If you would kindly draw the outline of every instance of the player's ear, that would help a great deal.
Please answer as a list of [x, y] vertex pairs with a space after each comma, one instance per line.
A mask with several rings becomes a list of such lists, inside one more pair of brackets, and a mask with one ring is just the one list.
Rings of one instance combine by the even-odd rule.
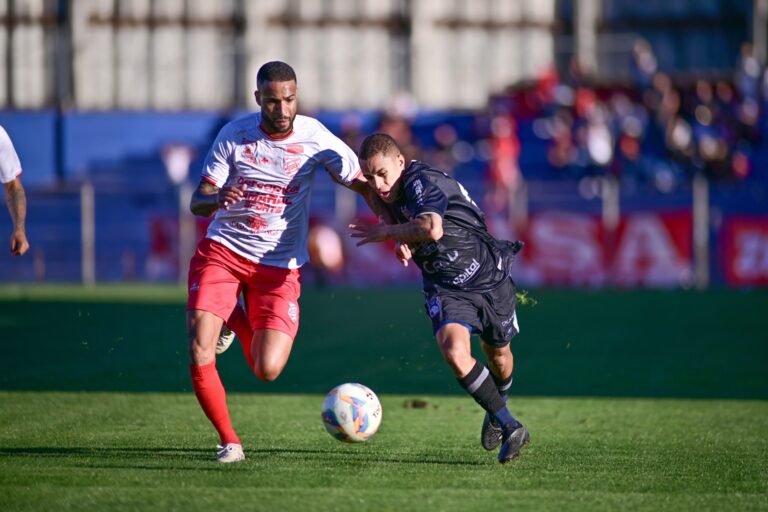
[[261, 103], [259, 91], [258, 89], [254, 91], [254, 94], [255, 100], [258, 106], [261, 106]]

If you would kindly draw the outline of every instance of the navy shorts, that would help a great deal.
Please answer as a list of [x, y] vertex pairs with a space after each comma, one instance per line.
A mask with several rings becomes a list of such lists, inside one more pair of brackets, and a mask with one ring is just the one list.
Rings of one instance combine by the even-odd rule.
[[516, 286], [512, 279], [508, 278], [495, 288], [488, 291], [460, 291], [439, 289], [434, 291], [426, 292], [425, 308], [432, 322], [435, 334], [444, 325], [448, 323], [458, 323], [464, 325], [469, 329], [471, 334], [478, 335], [488, 344], [500, 347], [506, 346], [519, 331], [515, 310], [516, 302]]

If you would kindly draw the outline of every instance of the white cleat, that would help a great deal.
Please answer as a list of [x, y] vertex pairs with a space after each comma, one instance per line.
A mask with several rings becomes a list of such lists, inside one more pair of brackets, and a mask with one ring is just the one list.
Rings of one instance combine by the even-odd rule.
[[216, 355], [219, 355], [225, 352], [231, 345], [235, 337], [235, 333], [228, 328], [223, 324], [216, 345]]
[[223, 463], [230, 463], [242, 461], [246, 458], [245, 457], [241, 444], [229, 443], [223, 446], [217, 444], [217, 455], [216, 462]]

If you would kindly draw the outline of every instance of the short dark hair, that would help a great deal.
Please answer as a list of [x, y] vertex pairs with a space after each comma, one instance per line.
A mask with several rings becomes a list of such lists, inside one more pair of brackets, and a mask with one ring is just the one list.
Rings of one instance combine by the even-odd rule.
[[291, 66], [281, 61], [270, 61], [261, 66], [257, 74], [257, 86], [265, 82], [274, 82], [297, 81], [295, 72]]
[[361, 145], [359, 153], [359, 158], [362, 160], [366, 160], [378, 154], [387, 155], [393, 153], [400, 154], [401, 150], [396, 141], [390, 135], [383, 133], [376, 133], [365, 138]]

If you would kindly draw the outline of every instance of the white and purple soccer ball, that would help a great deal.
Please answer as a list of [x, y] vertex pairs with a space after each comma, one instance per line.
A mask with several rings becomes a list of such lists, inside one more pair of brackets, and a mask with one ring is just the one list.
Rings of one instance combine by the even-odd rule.
[[382, 417], [382, 408], [378, 397], [370, 388], [358, 383], [344, 383], [332, 389], [325, 397], [322, 408], [322, 416], [323, 424], [329, 434], [340, 441], [353, 443], [365, 441], [376, 433], [380, 425]]

